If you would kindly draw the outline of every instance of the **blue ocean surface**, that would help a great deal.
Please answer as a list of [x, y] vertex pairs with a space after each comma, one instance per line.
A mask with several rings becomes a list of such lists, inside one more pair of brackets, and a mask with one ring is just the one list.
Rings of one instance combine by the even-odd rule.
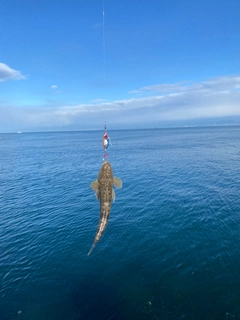
[[226, 127], [215, 127], [109, 131], [112, 143], [108, 150], [109, 160], [112, 166], [114, 175], [122, 179], [124, 187], [116, 190], [116, 200], [113, 204], [107, 228], [91, 254], [87, 254], [93, 242], [99, 219], [99, 204], [89, 184], [96, 179], [103, 161], [103, 150], [101, 144], [103, 131], [0, 134], [0, 320], [69, 320], [176, 319], [236, 320], [240, 318], [240, 126]]

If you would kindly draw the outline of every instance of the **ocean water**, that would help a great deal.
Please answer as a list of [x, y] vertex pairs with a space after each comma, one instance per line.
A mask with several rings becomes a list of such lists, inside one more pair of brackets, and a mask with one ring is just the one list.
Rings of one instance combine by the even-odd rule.
[[240, 319], [240, 126], [220, 127], [109, 131], [113, 146], [109, 147], [109, 159], [115, 176], [122, 178], [123, 188], [116, 191], [116, 200], [113, 204], [109, 221], [106, 230], [90, 256], [87, 255], [93, 241], [99, 220], [99, 204], [89, 186], [97, 177], [102, 161], [103, 151], [101, 145], [102, 131], [84, 132], [0, 134], [0, 320], [72, 320], [171, 319], [232, 319]]

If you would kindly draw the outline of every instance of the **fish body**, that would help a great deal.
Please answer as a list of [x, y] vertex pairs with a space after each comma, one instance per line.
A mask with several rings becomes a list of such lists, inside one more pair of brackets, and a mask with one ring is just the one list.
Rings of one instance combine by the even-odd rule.
[[113, 172], [110, 164], [108, 161], [104, 161], [101, 168], [99, 172], [98, 179], [92, 182], [90, 186], [96, 193], [96, 197], [100, 202], [100, 218], [97, 230], [93, 244], [88, 254], [89, 255], [101, 237], [106, 227], [109, 217], [112, 203], [115, 199], [115, 193], [113, 187], [114, 186], [118, 188], [122, 188], [122, 183], [121, 179], [113, 176]]

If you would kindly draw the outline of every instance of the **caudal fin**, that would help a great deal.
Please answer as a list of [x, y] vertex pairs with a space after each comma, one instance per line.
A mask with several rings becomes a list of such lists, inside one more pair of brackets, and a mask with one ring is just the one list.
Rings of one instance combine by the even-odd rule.
[[88, 257], [90, 255], [96, 244], [97, 243], [93, 243], [93, 244], [89, 252], [88, 253]]

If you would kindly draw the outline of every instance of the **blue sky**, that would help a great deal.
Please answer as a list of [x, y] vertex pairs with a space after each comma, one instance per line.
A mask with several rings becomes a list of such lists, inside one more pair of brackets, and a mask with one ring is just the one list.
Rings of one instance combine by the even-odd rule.
[[106, 120], [108, 128], [142, 128], [181, 125], [240, 123], [240, 0], [234, 0], [151, 0], [147, 1], [73, 0], [0, 0], [0, 132], [64, 130], [102, 129]]

